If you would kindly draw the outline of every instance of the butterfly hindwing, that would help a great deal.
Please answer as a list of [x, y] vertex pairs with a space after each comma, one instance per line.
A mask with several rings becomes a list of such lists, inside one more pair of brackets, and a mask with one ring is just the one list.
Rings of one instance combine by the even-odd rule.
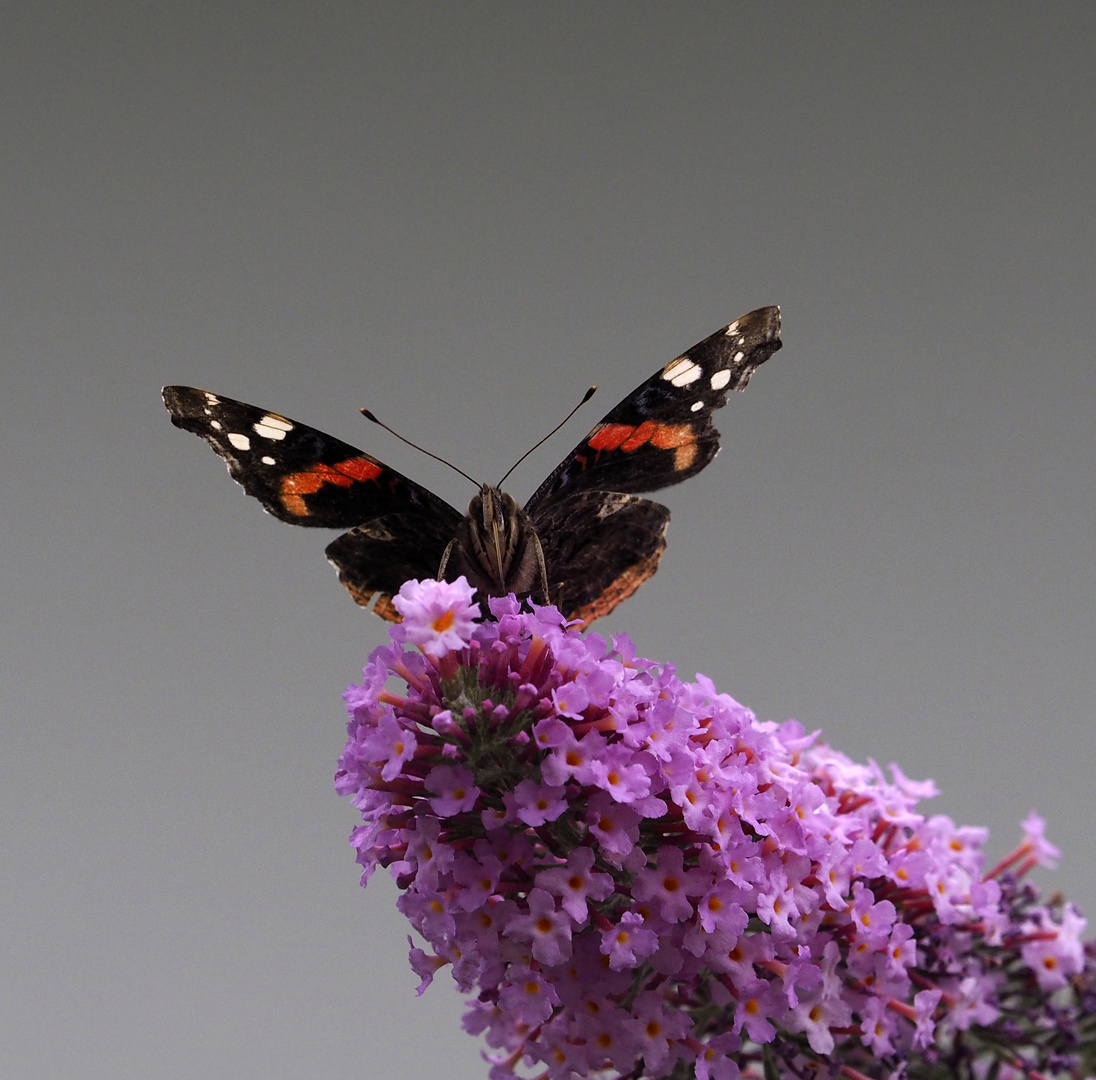
[[665, 533], [671, 515], [667, 507], [631, 494], [581, 491], [552, 500], [539, 512], [536, 528], [542, 544], [549, 575], [549, 596], [567, 618], [589, 623], [612, 610], [653, 574], [666, 545]]
[[391, 621], [399, 621], [391, 600], [404, 582], [412, 579], [421, 580], [437, 576], [441, 560], [461, 521], [461, 517], [454, 509], [452, 517], [411, 510], [384, 515], [342, 534], [327, 547], [326, 556], [338, 571], [340, 580], [358, 604], [368, 607], [375, 595], [374, 612]]

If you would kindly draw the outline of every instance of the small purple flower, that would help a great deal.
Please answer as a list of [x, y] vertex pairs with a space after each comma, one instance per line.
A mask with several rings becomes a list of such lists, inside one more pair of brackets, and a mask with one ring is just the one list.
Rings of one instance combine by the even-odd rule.
[[695, 1072], [696, 1080], [736, 1080], [740, 1075], [740, 1069], [732, 1055], [741, 1049], [741, 1039], [736, 1035], [725, 1033], [711, 1038], [701, 1047], [696, 1059]]
[[406, 582], [391, 602], [403, 619], [398, 637], [420, 647], [427, 655], [436, 657], [464, 647], [470, 640], [480, 614], [479, 605], [471, 601], [475, 591], [462, 574], [455, 582], [428, 580]]
[[534, 888], [529, 891], [527, 899], [528, 913], [523, 917], [513, 920], [505, 932], [516, 940], [530, 942], [534, 959], [543, 964], [554, 967], [571, 957], [571, 920], [564, 911], [557, 910], [555, 897], [541, 888]]
[[916, 1015], [916, 1027], [914, 1035], [914, 1045], [920, 1047], [927, 1047], [933, 1045], [935, 1030], [934, 1016], [936, 1008], [942, 996], [942, 992], [938, 989], [920, 991], [914, 997], [913, 1002]]
[[679, 1043], [687, 1037], [692, 1027], [691, 1018], [685, 1013], [673, 1008], [657, 991], [647, 991], [637, 997], [632, 1009], [640, 1045], [640, 1052], [647, 1068], [660, 1071], [677, 1055]]
[[[805, 1033], [810, 1048], [817, 1054], [825, 1056], [833, 1051], [836, 1041], [834, 1031], [849, 1028], [852, 1018], [852, 1011], [845, 999], [839, 996], [827, 996], [820, 988], [797, 1000], [784, 1021], [790, 1030]], [[885, 1008], [878, 999], [872, 998], [868, 1002], [881, 1010]]]
[[950, 1010], [947, 1019], [948, 1025], [956, 1030], [965, 1031], [973, 1025], [989, 1025], [997, 1019], [1000, 1011], [992, 1002], [997, 996], [1000, 989], [1000, 981], [992, 975], [972, 975], [965, 976], [960, 982], [954, 1003], [950, 1003]]
[[573, 779], [585, 786], [593, 782], [595, 765], [607, 749], [606, 739], [598, 732], [590, 729], [579, 738], [572, 732], [558, 741], [541, 763], [541, 770], [545, 778], [550, 784], [559, 785]]
[[645, 920], [642, 915], [634, 911], [628, 911], [623, 914], [617, 924], [608, 928], [603, 932], [601, 940], [601, 950], [609, 959], [609, 965], [615, 971], [633, 969], [658, 949], [659, 939], [656, 933], [645, 926]]
[[755, 978], [739, 988], [737, 1005], [732, 1023], [734, 1032], [744, 1029], [752, 1041], [759, 1044], [771, 1042], [778, 1032], [773, 1021], [780, 1021], [789, 1010], [785, 999], [768, 980]]
[[562, 906], [577, 927], [584, 925], [588, 918], [588, 901], [603, 901], [613, 890], [613, 879], [610, 874], [593, 871], [596, 854], [591, 847], [578, 847], [572, 851], [565, 865], [544, 869], [536, 877], [536, 886], [562, 898]]
[[521, 781], [511, 793], [506, 793], [504, 799], [514, 818], [529, 826], [538, 827], [561, 816], [567, 808], [564, 788], [542, 784], [530, 779]]
[[576, 720], [581, 719], [583, 712], [589, 704], [589, 696], [584, 685], [574, 681], [566, 683], [552, 691], [552, 701], [558, 716]]
[[439, 818], [451, 817], [458, 813], [472, 810], [480, 793], [474, 782], [474, 774], [465, 766], [438, 765], [430, 773], [425, 782], [426, 789], [434, 793], [434, 797], [430, 799], [430, 806]]
[[628, 804], [644, 798], [650, 793], [650, 779], [644, 762], [636, 759], [635, 752], [621, 743], [608, 745], [591, 763], [588, 773], [589, 783], [610, 793], [615, 801]]
[[1026, 845], [1030, 847], [1033, 856], [1038, 866], [1051, 867], [1055, 866], [1061, 854], [1060, 850], [1055, 846], [1047, 841], [1045, 837], [1045, 820], [1033, 811], [1023, 822], [1021, 826], [1025, 834]]
[[748, 923], [748, 915], [742, 906], [743, 891], [739, 886], [727, 879], [714, 880], [696, 906], [700, 929], [704, 935], [710, 935], [718, 930], [736, 939], [745, 929]]
[[643, 819], [631, 808], [617, 803], [605, 792], [597, 792], [588, 799], [586, 822], [590, 832], [600, 844], [603, 857], [618, 864], [634, 850], [639, 836], [639, 822]]
[[460, 888], [452, 903], [462, 911], [477, 911], [488, 905], [492, 897], [496, 894], [504, 868], [501, 860], [490, 853], [476, 857], [463, 852], [455, 854], [452, 866], [452, 880]]
[[861, 1042], [878, 1058], [884, 1058], [894, 1053], [894, 1038], [898, 1031], [898, 1021], [895, 1013], [890, 1010], [887, 1002], [877, 997], [868, 997], [860, 1010]]
[[548, 1019], [559, 1002], [553, 986], [538, 972], [527, 966], [517, 966], [507, 972], [506, 985], [500, 990], [499, 1005], [522, 1024], [532, 1028]]
[[658, 851], [656, 867], [640, 870], [634, 879], [633, 894], [636, 899], [653, 901], [661, 917], [668, 923], [680, 922], [691, 918], [695, 910], [689, 895], [698, 897], [704, 894], [711, 885], [711, 879], [700, 870], [684, 870], [684, 854], [678, 847], [664, 846]]
[[1034, 972], [1042, 990], [1048, 994], [1064, 988], [1070, 976], [1078, 974], [1084, 968], [1084, 946], [1081, 936], [1086, 927], [1086, 921], [1072, 905], [1065, 905], [1057, 925], [1046, 910], [1038, 912], [1036, 917], [1024, 923], [1027, 939], [1021, 950], [1022, 959]]
[[384, 763], [381, 770], [382, 780], [391, 780], [400, 774], [405, 764], [414, 757], [417, 741], [414, 730], [400, 723], [393, 714], [386, 714], [381, 717], [372, 735], [363, 740], [363, 747], [376, 761]]
[[856, 881], [853, 886], [852, 921], [859, 939], [870, 946], [874, 951], [878, 951], [881, 944], [888, 940], [896, 917], [896, 908], [890, 900], [876, 901], [874, 893], [861, 881]]

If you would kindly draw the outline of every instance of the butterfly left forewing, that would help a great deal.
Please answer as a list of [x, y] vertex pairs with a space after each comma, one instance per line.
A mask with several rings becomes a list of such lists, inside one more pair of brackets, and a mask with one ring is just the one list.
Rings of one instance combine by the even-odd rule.
[[347, 529], [396, 510], [415, 507], [457, 523], [463, 516], [431, 492], [366, 453], [330, 435], [274, 412], [193, 387], [167, 386], [162, 393], [173, 424], [204, 439], [225, 462], [232, 477], [271, 514], [284, 522], [309, 527]]
[[162, 393], [174, 425], [199, 435], [225, 462], [232, 477], [272, 515], [290, 524], [351, 530], [330, 544], [326, 552], [355, 601], [389, 620], [398, 618], [390, 600], [406, 579], [436, 577], [447, 545], [465, 517], [439, 497], [374, 458], [332, 436], [281, 415], [193, 387], [169, 386]]

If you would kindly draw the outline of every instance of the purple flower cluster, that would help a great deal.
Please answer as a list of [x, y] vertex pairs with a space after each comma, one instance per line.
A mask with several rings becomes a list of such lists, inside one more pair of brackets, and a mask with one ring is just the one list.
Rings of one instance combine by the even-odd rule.
[[[406, 584], [395, 602], [404, 620], [369, 658], [363, 685], [348, 689], [349, 737], [335, 781], [364, 817], [352, 836], [366, 883], [377, 866], [387, 867], [403, 891], [398, 905], [431, 950], [412, 948], [411, 961], [425, 987], [446, 963], [462, 992], [474, 994], [464, 1025], [491, 1045], [494, 1080], [515, 1076], [518, 1065], [537, 1066], [541, 1077], [691, 1077], [730, 1080], [768, 1068], [786, 1075], [859, 1075], [875, 1061], [898, 1077], [913, 1056], [937, 1054], [1000, 1022], [1011, 970], [1000, 959], [1007, 954], [1042, 1001], [1094, 969], [1081, 938], [1085, 921], [1072, 909], [1016, 904], [1012, 877], [983, 875], [983, 831], [917, 812], [917, 800], [935, 794], [933, 785], [849, 761], [794, 722], [764, 723], [702, 676], [687, 684], [666, 667], [636, 657], [630, 641], [569, 630], [554, 607], [523, 611], [512, 597], [488, 601], [494, 620], [482, 621], [464, 579]], [[1033, 816], [1016, 859], [1047, 863], [1054, 855]], [[1036, 1075], [1013, 1046], [996, 1055], [999, 1067]]]

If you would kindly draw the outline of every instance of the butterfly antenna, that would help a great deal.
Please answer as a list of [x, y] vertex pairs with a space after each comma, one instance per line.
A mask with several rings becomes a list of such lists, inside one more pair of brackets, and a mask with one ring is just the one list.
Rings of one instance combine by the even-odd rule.
[[496, 485], [499, 489], [512, 472], [535, 450], [553, 435], [593, 396], [597, 389], [597, 385], [592, 385], [585, 393], [583, 397], [562, 420], [546, 435], [524, 453], [510, 468]]
[[360, 411], [364, 417], [381, 427], [401, 441], [415, 449], [449, 467], [478, 487], [484, 486], [461, 469], [442, 457], [427, 450], [397, 432], [379, 419], [368, 408], [361, 408]]

